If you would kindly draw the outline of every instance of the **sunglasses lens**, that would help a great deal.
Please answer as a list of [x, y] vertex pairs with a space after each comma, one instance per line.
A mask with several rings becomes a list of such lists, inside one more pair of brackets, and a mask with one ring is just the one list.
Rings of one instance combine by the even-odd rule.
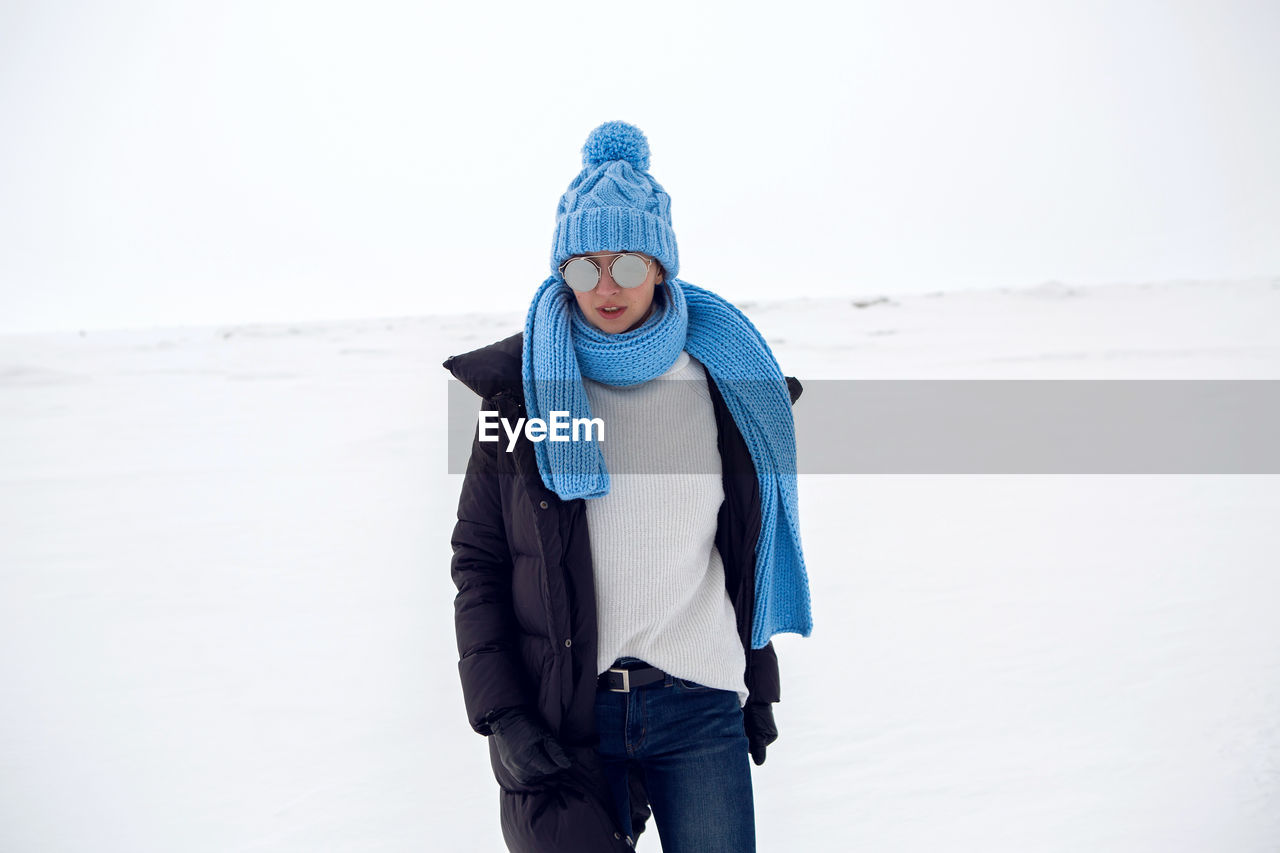
[[573, 290], [583, 292], [592, 290], [596, 285], [599, 279], [599, 270], [593, 262], [584, 258], [578, 258], [570, 261], [565, 265], [563, 273], [565, 281]]
[[612, 278], [623, 288], [635, 288], [644, 283], [648, 273], [648, 266], [643, 258], [634, 254], [622, 254], [617, 257], [610, 268]]

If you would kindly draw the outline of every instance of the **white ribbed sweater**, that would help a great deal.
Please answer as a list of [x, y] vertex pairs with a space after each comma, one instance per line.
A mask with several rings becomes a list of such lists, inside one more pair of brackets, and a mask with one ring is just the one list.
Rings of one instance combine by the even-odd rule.
[[630, 387], [615, 387], [583, 379], [592, 415], [605, 421], [601, 448], [610, 478], [610, 493], [584, 502], [594, 571], [598, 624], [598, 672], [603, 672], [620, 656], [634, 656], [676, 676], [712, 687], [738, 692], [741, 704], [746, 704], [745, 653], [736, 627], [735, 612], [725, 587], [723, 561], [714, 543], [718, 511], [724, 497], [715, 417], [703, 365], [682, 351], [672, 368], [657, 379]]

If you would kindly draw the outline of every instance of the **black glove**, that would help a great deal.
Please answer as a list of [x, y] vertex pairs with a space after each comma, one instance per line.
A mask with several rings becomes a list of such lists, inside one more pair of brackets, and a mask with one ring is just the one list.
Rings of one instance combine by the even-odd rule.
[[556, 773], [570, 766], [571, 761], [561, 745], [535, 716], [522, 708], [509, 708], [491, 712], [485, 717], [493, 733], [501, 762], [520, 784], [529, 784], [544, 776]]
[[777, 740], [778, 734], [772, 710], [772, 703], [748, 701], [744, 708], [744, 728], [749, 741], [749, 750], [754, 763], [758, 766], [764, 763], [766, 756], [766, 747]]

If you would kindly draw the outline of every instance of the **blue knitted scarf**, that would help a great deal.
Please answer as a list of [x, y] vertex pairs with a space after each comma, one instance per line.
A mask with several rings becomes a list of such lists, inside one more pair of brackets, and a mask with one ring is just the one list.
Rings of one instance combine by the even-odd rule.
[[[554, 275], [545, 280], [533, 298], [525, 321], [522, 374], [528, 416], [546, 419], [551, 411], [568, 411], [573, 418], [591, 417], [582, 377], [613, 386], [634, 385], [651, 380], [669, 370], [683, 349], [703, 364], [712, 377], [747, 444], [757, 473], [761, 502], [761, 525], [756, 547], [752, 648], [763, 648], [774, 634], [786, 632], [810, 636], [812, 625], [809, 590], [799, 533], [794, 426], [789, 393], [784, 377], [767, 343], [746, 316], [719, 295], [671, 277], [655, 294], [655, 310], [640, 328], [612, 335], [595, 328], [582, 314], [571, 290]], [[596, 498], [609, 493], [610, 481], [597, 441], [534, 442], [539, 473], [545, 485], [563, 499]]]

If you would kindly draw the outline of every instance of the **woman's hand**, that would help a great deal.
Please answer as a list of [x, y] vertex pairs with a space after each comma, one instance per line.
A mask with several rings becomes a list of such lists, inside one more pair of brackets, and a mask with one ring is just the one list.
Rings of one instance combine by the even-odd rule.
[[541, 778], [568, 768], [572, 761], [561, 745], [535, 716], [522, 708], [509, 708], [489, 713], [486, 718], [495, 739], [500, 759], [506, 768], [520, 784], [529, 784]]
[[772, 710], [772, 703], [756, 702], [749, 701], [744, 707], [744, 728], [749, 741], [749, 751], [756, 766], [764, 764], [766, 754], [766, 747], [777, 740], [778, 734]]

